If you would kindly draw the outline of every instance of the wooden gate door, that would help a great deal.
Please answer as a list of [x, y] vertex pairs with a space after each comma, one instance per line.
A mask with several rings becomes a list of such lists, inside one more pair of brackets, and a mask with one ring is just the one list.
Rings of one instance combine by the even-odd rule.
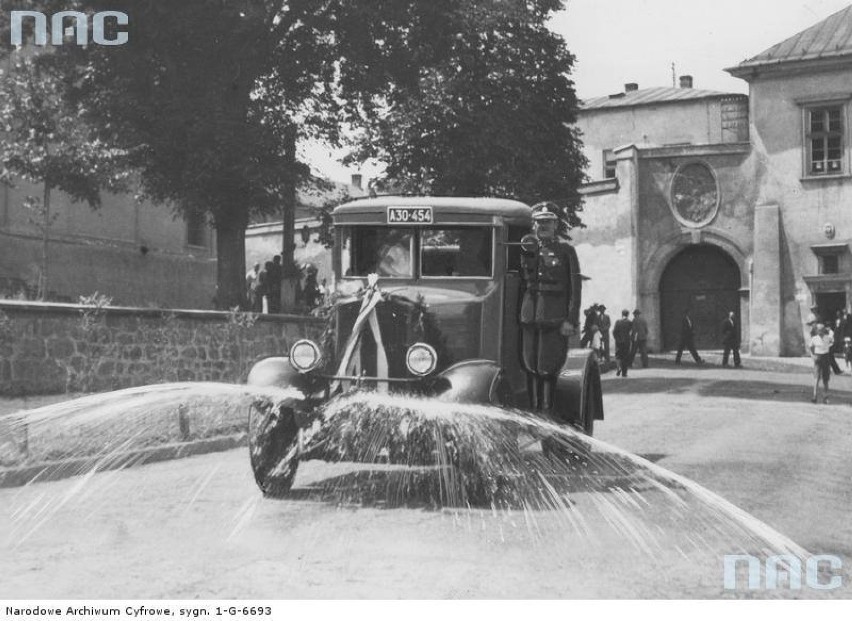
[[739, 326], [739, 298], [740, 276], [739, 270], [732, 258], [719, 248], [705, 243], [687, 247], [670, 261], [664, 272], [660, 282], [660, 309], [663, 349], [676, 349], [679, 343], [682, 315], [685, 308], [689, 307], [695, 329], [697, 349], [721, 349], [721, 324], [730, 309], [734, 311]]

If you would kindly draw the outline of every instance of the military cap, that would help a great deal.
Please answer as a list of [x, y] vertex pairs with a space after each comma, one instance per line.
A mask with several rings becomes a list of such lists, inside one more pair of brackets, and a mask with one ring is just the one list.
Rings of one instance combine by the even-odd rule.
[[549, 202], [543, 202], [537, 204], [532, 207], [532, 217], [534, 221], [543, 220], [558, 220], [558, 216], [554, 210], [557, 206]]

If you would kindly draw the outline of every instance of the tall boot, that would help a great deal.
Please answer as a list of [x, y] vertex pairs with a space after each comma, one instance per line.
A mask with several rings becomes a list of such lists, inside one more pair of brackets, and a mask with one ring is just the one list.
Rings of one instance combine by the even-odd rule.
[[539, 380], [539, 391], [540, 409], [542, 412], [551, 413], [553, 406], [553, 399], [555, 388], [555, 379], [547, 378], [543, 378]]
[[540, 393], [538, 389], [537, 379], [535, 375], [531, 373], [527, 373], [526, 377], [527, 385], [527, 391], [530, 409], [535, 410], [539, 409], [539, 395]]

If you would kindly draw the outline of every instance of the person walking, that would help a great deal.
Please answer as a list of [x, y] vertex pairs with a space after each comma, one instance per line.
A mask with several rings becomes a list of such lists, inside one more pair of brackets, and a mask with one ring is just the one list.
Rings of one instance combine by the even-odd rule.
[[627, 377], [628, 366], [630, 362], [631, 342], [632, 324], [629, 318], [629, 310], [623, 309], [621, 315], [621, 319], [617, 320], [613, 329], [613, 336], [615, 343], [615, 354], [617, 371], [615, 376], [620, 376]]
[[646, 321], [642, 315], [640, 309], [635, 309], [633, 313], [632, 330], [631, 336], [632, 340], [631, 365], [637, 353], [641, 355], [642, 368], [648, 368], [647, 340], [649, 332], [648, 326]]
[[721, 329], [723, 349], [723, 354], [722, 367], [728, 366], [729, 357], [732, 352], [735, 369], [741, 367], [740, 348], [740, 340], [739, 329], [735, 319], [735, 315], [734, 311], [729, 311], [728, 315], [722, 323]]
[[564, 363], [568, 348], [568, 337], [577, 332], [582, 283], [576, 251], [569, 243], [558, 237], [559, 207], [553, 203], [545, 202], [532, 207], [533, 231], [521, 240], [521, 265], [522, 287], [519, 320], [521, 331], [521, 352], [522, 364], [527, 377], [527, 388], [531, 408], [541, 411], [549, 411], [552, 407], [557, 377]]
[[828, 361], [833, 343], [833, 339], [829, 330], [821, 323], [814, 325], [815, 333], [810, 342], [809, 349], [812, 356], [814, 368], [814, 381], [812, 403], [817, 402], [819, 384], [821, 380], [824, 388], [823, 403], [829, 403], [829, 384], [831, 373]]
[[609, 363], [610, 357], [610, 341], [611, 319], [606, 312], [606, 306], [601, 304], [599, 308], [598, 326], [600, 330], [602, 345], [602, 356], [605, 361]]
[[681, 360], [684, 349], [688, 350], [697, 364], [705, 363], [696, 350], [694, 340], [694, 324], [690, 316], [690, 312], [689, 308], [685, 308], [683, 312], [679, 347], [675, 359], [676, 364], [681, 364]]

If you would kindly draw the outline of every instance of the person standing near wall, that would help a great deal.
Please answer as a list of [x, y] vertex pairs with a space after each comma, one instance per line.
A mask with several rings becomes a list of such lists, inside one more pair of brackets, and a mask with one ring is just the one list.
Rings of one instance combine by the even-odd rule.
[[827, 359], [832, 356], [831, 351], [833, 343], [833, 339], [829, 330], [821, 323], [817, 323], [814, 327], [815, 334], [812, 337], [809, 345], [809, 349], [812, 356], [814, 368], [814, 381], [812, 403], [816, 403], [818, 395], [818, 387], [821, 380], [824, 387], [823, 403], [828, 403], [829, 399], [829, 384], [831, 373], [830, 366]]
[[256, 262], [253, 267], [246, 275], [246, 291], [249, 310], [253, 312], [259, 312], [257, 309], [257, 294], [258, 278], [260, 271], [260, 263]]
[[615, 353], [617, 368], [617, 376], [627, 377], [627, 373], [630, 362], [631, 344], [632, 324], [629, 318], [629, 310], [624, 309], [621, 314], [621, 318], [615, 324], [613, 331], [613, 336], [615, 343]]
[[282, 255], [274, 255], [271, 266], [268, 271], [267, 280], [268, 278], [268, 287], [269, 313], [281, 313], [281, 295], [283, 274], [282, 259]]
[[[833, 325], [830, 316], [828, 322], [824, 321], [823, 316], [819, 309], [818, 305], [814, 305], [810, 307], [810, 312], [807, 318], [806, 325], [810, 326], [810, 333], [812, 337], [817, 335], [817, 326], [822, 325], [831, 335], [833, 341], [836, 337], [833, 330], [828, 325]], [[833, 352], [829, 352], [830, 354], [826, 360], [830, 370], [837, 374], [843, 374], [834, 357]]]
[[580, 347], [582, 348], [588, 345], [592, 337], [592, 328], [598, 325], [599, 318], [598, 313], [598, 308], [597, 304], [592, 304], [591, 306], [583, 311], [585, 316], [580, 342]]
[[259, 309], [256, 311], [265, 314], [269, 314], [269, 274], [271, 269], [274, 269], [272, 261], [266, 261], [263, 268], [258, 274], [256, 294], [257, 294], [259, 301]]
[[641, 309], [635, 309], [633, 313], [632, 332], [632, 340], [631, 367], [637, 353], [641, 355], [642, 368], [648, 368], [647, 340], [649, 332], [648, 325], [641, 313]]
[[322, 303], [322, 298], [317, 280], [318, 269], [314, 265], [310, 264], [305, 267], [305, 281], [302, 293], [302, 298], [306, 312], [309, 313]]
[[599, 307], [599, 314], [598, 323], [601, 335], [602, 347], [603, 347], [602, 354], [604, 360], [609, 362], [610, 358], [610, 341], [611, 319], [606, 312], [606, 306], [602, 304]]
[[741, 362], [739, 349], [740, 347], [740, 341], [739, 330], [735, 320], [735, 315], [734, 311], [729, 311], [728, 315], [722, 324], [722, 333], [723, 355], [722, 366], [728, 366], [729, 355], [733, 352], [733, 356], [734, 366], [737, 368], [741, 367]]

